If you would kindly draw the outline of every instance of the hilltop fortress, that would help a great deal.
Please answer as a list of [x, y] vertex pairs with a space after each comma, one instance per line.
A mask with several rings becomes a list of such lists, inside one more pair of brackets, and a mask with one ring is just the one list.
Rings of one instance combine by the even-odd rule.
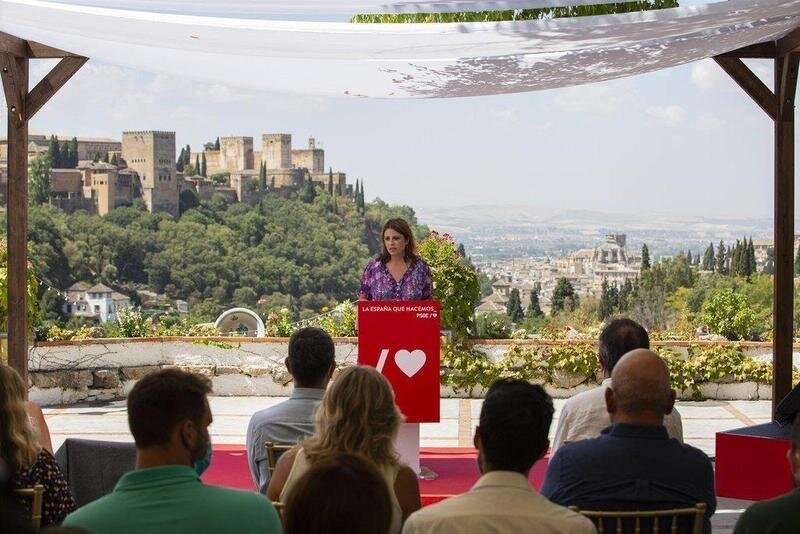
[[[308, 148], [293, 150], [291, 133], [262, 134], [260, 151], [255, 151], [252, 136], [219, 137], [219, 149], [188, 153], [188, 162], [204, 161], [205, 173], [201, 176], [198, 168], [191, 176], [177, 170], [175, 132], [157, 131], [127, 131], [122, 133], [122, 141], [77, 138], [78, 165], [74, 168], [51, 168], [49, 202], [67, 211], [85, 210], [103, 215], [117, 206], [130, 205], [134, 199], [141, 198], [150, 212], [164, 212], [179, 217], [181, 192], [192, 190], [200, 200], [207, 200], [217, 193], [230, 202], [258, 203], [268, 191], [292, 191], [310, 181], [321, 185], [332, 194], [352, 196], [352, 186], [347, 185], [345, 172], [325, 171], [325, 154], [313, 137], [308, 140]], [[7, 181], [7, 140], [0, 137], [0, 188], [4, 204]], [[48, 151], [48, 137], [33, 136], [28, 148], [29, 161]], [[59, 139], [59, 144], [66, 146], [68, 139]]]

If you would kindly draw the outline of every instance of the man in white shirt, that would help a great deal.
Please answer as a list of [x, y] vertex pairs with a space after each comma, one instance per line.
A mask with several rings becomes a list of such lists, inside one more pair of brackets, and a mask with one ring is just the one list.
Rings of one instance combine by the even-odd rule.
[[585, 534], [597, 532], [590, 520], [566, 508], [552, 503], [532, 488], [528, 479], [529, 472], [534, 463], [546, 453], [549, 444], [547, 437], [554, 411], [551, 399], [540, 386], [517, 380], [500, 380], [493, 384], [486, 395], [481, 411], [479, 425], [475, 430], [474, 443], [478, 451], [478, 463], [482, 476], [469, 492], [424, 508], [412, 514], [404, 524], [403, 534], [481, 534], [495, 533]]
[[[576, 395], [567, 400], [563, 407], [558, 421], [552, 446], [552, 455], [562, 444], [598, 437], [603, 429], [611, 425], [611, 420], [606, 408], [605, 393], [611, 382], [611, 374], [616, 363], [627, 353], [636, 349], [650, 349], [648, 334], [642, 326], [629, 318], [614, 319], [603, 329], [598, 340], [598, 358], [605, 378], [599, 387]], [[664, 419], [664, 425], [670, 438], [683, 442], [683, 435], [681, 417], [677, 410], [673, 409]]]

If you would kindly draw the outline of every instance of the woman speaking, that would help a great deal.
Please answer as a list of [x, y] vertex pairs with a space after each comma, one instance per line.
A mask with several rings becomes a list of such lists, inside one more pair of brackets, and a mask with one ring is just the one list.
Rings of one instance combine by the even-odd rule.
[[426, 262], [420, 258], [417, 252], [415, 240], [409, 224], [401, 218], [394, 218], [387, 221], [383, 227], [381, 252], [379, 256], [368, 263], [363, 274], [359, 292], [359, 300], [429, 300], [433, 298], [432, 289], [432, 277], [430, 269]]

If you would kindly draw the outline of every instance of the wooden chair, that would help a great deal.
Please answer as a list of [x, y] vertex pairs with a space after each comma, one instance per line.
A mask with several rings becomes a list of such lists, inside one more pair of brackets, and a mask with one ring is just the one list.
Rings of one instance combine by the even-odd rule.
[[[647, 532], [654, 534], [676, 534], [678, 530], [678, 517], [692, 517], [692, 534], [702, 534], [706, 507], [706, 503], [698, 503], [694, 507], [675, 509], [636, 511], [599, 511], [581, 510], [577, 507], [571, 505], [570, 509], [587, 517], [597, 526], [598, 534], [606, 533], [605, 524], [607, 520], [613, 520], [615, 525], [614, 534], [621, 534], [632, 531], [636, 534]], [[665, 524], [669, 518], [668, 529], [659, 528]], [[644, 530], [642, 524], [644, 519], [646, 520]], [[650, 528], [646, 525], [652, 521]]]
[[37, 484], [31, 488], [16, 489], [15, 492], [19, 495], [25, 497], [32, 497], [32, 508], [31, 510], [32, 522], [34, 529], [38, 530], [41, 524], [43, 503], [44, 485]]
[[276, 467], [277, 461], [281, 454], [291, 449], [296, 445], [292, 444], [283, 444], [266, 441], [265, 445], [268, 464], [268, 471], [271, 478], [273, 476]]
[[285, 519], [284, 517], [285, 505], [283, 502], [275, 501], [271, 501], [271, 502], [277, 513], [279, 517], [282, 527], [285, 528]]

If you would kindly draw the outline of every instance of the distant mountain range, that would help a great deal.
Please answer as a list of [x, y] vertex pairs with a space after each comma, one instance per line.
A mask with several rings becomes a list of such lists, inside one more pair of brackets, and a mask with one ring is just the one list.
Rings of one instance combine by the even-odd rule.
[[696, 216], [683, 216], [666, 213], [616, 213], [585, 210], [567, 210], [519, 205], [472, 205], [460, 207], [435, 208], [425, 207], [416, 209], [419, 221], [438, 231], [451, 233], [457, 241], [463, 242], [469, 254], [475, 257], [500, 258], [528, 256], [557, 256], [575, 249], [590, 247], [603, 240], [605, 234], [618, 233], [626, 234], [628, 249], [639, 249], [644, 242], [655, 255], [674, 254], [683, 250], [702, 253], [710, 241], [716, 245], [721, 239], [728, 243], [745, 236], [755, 239], [772, 239], [772, 218], [719, 218]]

